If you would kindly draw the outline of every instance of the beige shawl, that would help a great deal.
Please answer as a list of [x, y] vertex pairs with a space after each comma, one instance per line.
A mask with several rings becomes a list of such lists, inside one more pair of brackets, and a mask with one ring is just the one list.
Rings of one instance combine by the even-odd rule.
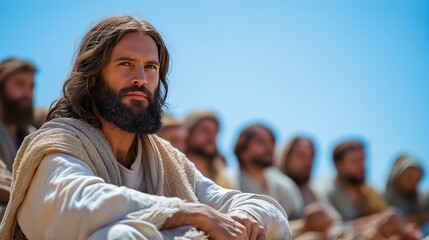
[[[35, 172], [42, 159], [47, 155], [55, 153], [64, 153], [75, 157], [82, 160], [89, 166], [96, 176], [101, 177], [107, 183], [113, 184], [118, 186], [122, 186], [118, 165], [110, 146], [99, 129], [94, 128], [84, 121], [78, 119], [68, 118], [61, 118], [52, 120], [44, 125], [40, 130], [28, 136], [24, 141], [16, 156], [13, 168], [13, 179], [10, 200], [4, 217], [0, 227], [0, 236], [4, 239], [17, 239], [21, 238], [25, 239], [17, 223], [16, 213], [22, 202], [30, 185]], [[158, 188], [155, 190], [157, 195], [162, 195], [168, 197], [177, 197], [187, 201], [196, 202], [198, 201], [193, 190], [193, 170], [185, 156], [173, 148], [164, 141], [153, 135], [147, 135], [144, 142], [151, 145], [160, 168], [158, 179]]]

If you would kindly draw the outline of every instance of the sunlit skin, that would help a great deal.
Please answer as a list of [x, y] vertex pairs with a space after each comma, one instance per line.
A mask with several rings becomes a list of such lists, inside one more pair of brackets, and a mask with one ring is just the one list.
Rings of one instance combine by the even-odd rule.
[[[102, 75], [105, 80], [107, 85], [118, 93], [122, 89], [134, 85], [140, 86], [143, 85], [154, 93], [159, 84], [159, 71], [158, 50], [154, 40], [149, 36], [138, 33], [128, 33], [123, 37], [113, 49], [106, 65], [101, 72]], [[133, 141], [135, 137], [134, 133], [127, 132], [108, 122], [99, 116], [102, 123], [102, 131], [111, 146], [116, 159], [124, 166], [129, 168], [133, 161], [131, 147]], [[146, 108], [149, 102], [146, 95], [141, 92], [130, 92], [120, 100], [127, 106], [131, 106], [131, 101], [141, 101]]]

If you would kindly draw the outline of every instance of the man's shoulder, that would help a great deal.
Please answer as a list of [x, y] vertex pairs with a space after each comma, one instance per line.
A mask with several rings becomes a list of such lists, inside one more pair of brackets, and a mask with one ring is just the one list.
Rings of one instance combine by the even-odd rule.
[[335, 184], [335, 180], [331, 178], [316, 177], [314, 177], [306, 184], [307, 188], [315, 194], [318, 199], [322, 200], [326, 200], [330, 197], [328, 196], [331, 195], [335, 194], [336, 188]]
[[266, 170], [265, 175], [268, 183], [277, 189], [283, 192], [287, 192], [295, 194], [299, 194], [299, 189], [295, 182], [289, 177], [281, 172], [280, 170], [275, 167], [271, 167], [267, 169]]
[[288, 176], [283, 173], [276, 167], [270, 167], [266, 169], [265, 176], [270, 180], [283, 185], [296, 185], [292, 179]]

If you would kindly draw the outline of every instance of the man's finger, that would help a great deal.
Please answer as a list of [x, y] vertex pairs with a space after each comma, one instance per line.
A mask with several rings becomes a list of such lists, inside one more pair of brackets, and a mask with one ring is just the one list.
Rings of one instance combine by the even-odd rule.
[[253, 223], [252, 226], [252, 230], [251, 235], [249, 239], [254, 240], [262, 239], [266, 239], [266, 235], [264, 230], [262, 226], [261, 226], [257, 223]]

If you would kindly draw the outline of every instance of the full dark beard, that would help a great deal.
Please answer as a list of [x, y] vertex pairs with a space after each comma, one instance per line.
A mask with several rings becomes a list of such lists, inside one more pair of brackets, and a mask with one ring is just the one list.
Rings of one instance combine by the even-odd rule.
[[200, 156], [210, 161], [214, 160], [217, 155], [218, 155], [218, 150], [211, 152], [206, 151], [203, 147], [199, 147], [195, 146], [194, 147], [188, 146], [187, 152], [190, 153], [192, 153]]
[[31, 123], [33, 119], [33, 108], [32, 104], [29, 106], [23, 106], [20, 99], [13, 99], [9, 98], [3, 89], [1, 90], [0, 91], [0, 100], [2, 104], [4, 119], [3, 118], [4, 123], [8, 124], [10, 123], [14, 123], [20, 126], [26, 125]]
[[262, 168], [264, 168], [264, 169], [272, 166], [273, 165], [272, 161], [267, 161], [261, 158], [257, 157], [254, 157], [250, 159], [252, 164], [255, 166]]
[[347, 175], [346, 180], [349, 184], [356, 186], [359, 186], [363, 184], [365, 181], [365, 179], [364, 178], [360, 178], [353, 176], [348, 176]]
[[400, 193], [403, 198], [410, 200], [416, 199], [418, 198], [418, 194], [417, 190], [413, 191], [409, 191], [399, 190]]
[[[107, 121], [121, 129], [128, 132], [140, 134], [152, 134], [157, 132], [161, 127], [162, 105], [160, 99], [160, 90], [157, 88], [154, 95], [143, 85], [139, 87], [135, 85], [122, 89], [121, 89], [117, 95], [114, 90], [108, 86], [105, 80], [101, 76], [93, 91], [93, 97], [94, 103], [101, 116]], [[121, 100], [129, 91], [141, 91], [147, 95], [149, 104], [146, 108], [143, 102], [134, 100], [131, 101], [131, 106], [128, 106], [121, 102]]]
[[298, 186], [302, 186], [306, 184], [307, 184], [310, 179], [310, 177], [309, 176], [305, 176], [301, 175], [302, 176], [295, 176], [290, 174], [286, 176], [290, 177]]

